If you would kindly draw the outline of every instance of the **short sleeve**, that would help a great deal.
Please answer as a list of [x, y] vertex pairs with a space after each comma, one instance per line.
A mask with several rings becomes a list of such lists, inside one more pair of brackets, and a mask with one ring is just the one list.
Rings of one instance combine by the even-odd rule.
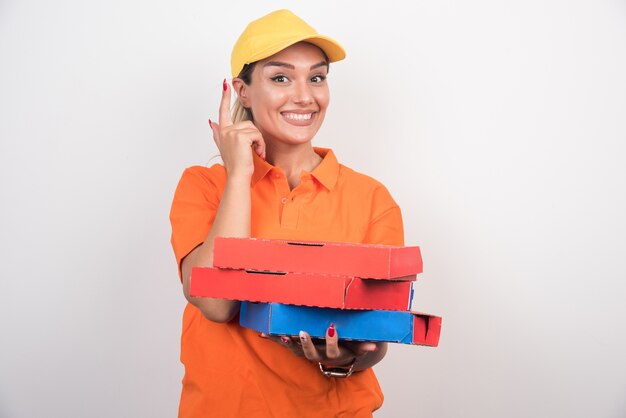
[[175, 192], [170, 212], [170, 220], [172, 229], [171, 242], [178, 265], [179, 276], [182, 277], [181, 270], [181, 263], [184, 257], [205, 240], [209, 233], [217, 212], [224, 185], [225, 177], [222, 166], [215, 165], [211, 168], [201, 167], [190, 167], [184, 171]]
[[381, 185], [375, 191], [372, 198], [371, 217], [364, 239], [364, 243], [369, 244], [379, 244], [400, 246], [404, 245], [404, 231], [401, 210], [385, 187]]

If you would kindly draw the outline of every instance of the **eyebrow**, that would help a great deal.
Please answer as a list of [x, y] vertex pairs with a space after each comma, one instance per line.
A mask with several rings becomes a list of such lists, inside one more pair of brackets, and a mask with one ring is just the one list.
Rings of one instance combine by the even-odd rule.
[[[283, 62], [275, 61], [271, 61], [264, 64], [263, 67], [275, 66], [280, 67], [284, 67], [290, 69], [295, 70], [295, 66], [294, 65]], [[311, 70], [321, 67], [325, 66], [328, 68], [329, 64], [325, 61], [322, 61], [318, 63], [311, 66], [310, 69]]]

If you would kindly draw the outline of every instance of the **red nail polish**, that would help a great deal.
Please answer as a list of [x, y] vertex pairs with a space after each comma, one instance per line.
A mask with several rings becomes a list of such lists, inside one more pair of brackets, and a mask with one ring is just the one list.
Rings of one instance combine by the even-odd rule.
[[291, 339], [285, 336], [281, 336], [281, 338], [280, 338], [283, 344], [289, 344], [291, 340], [289, 340]]
[[333, 323], [331, 323], [328, 329], [328, 336], [332, 338], [333, 337], [335, 336], [335, 328]]
[[226, 91], [228, 87], [226, 80], [225, 78], [223, 81], [223, 90]]
[[209, 118], [208, 121], [209, 125], [212, 129], [212, 122]]
[[371, 351], [376, 352], [378, 351], [378, 346], [377, 345], [373, 347], [375, 348]]

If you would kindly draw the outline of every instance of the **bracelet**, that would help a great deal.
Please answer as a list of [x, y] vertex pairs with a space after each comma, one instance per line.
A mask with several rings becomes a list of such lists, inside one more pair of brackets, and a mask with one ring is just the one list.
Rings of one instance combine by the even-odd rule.
[[326, 368], [321, 362], [318, 363], [320, 370], [322, 374], [329, 378], [333, 377], [336, 378], [346, 378], [352, 375], [356, 362], [356, 357], [349, 366], [341, 367], [330, 367]]

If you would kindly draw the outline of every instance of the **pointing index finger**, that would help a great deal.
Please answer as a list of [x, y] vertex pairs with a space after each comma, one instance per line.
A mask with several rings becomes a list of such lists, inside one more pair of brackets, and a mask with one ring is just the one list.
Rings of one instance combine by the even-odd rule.
[[222, 96], [219, 109], [219, 124], [223, 127], [232, 125], [232, 120], [230, 107], [231, 99], [231, 90], [225, 78], [223, 84], [223, 89]]

